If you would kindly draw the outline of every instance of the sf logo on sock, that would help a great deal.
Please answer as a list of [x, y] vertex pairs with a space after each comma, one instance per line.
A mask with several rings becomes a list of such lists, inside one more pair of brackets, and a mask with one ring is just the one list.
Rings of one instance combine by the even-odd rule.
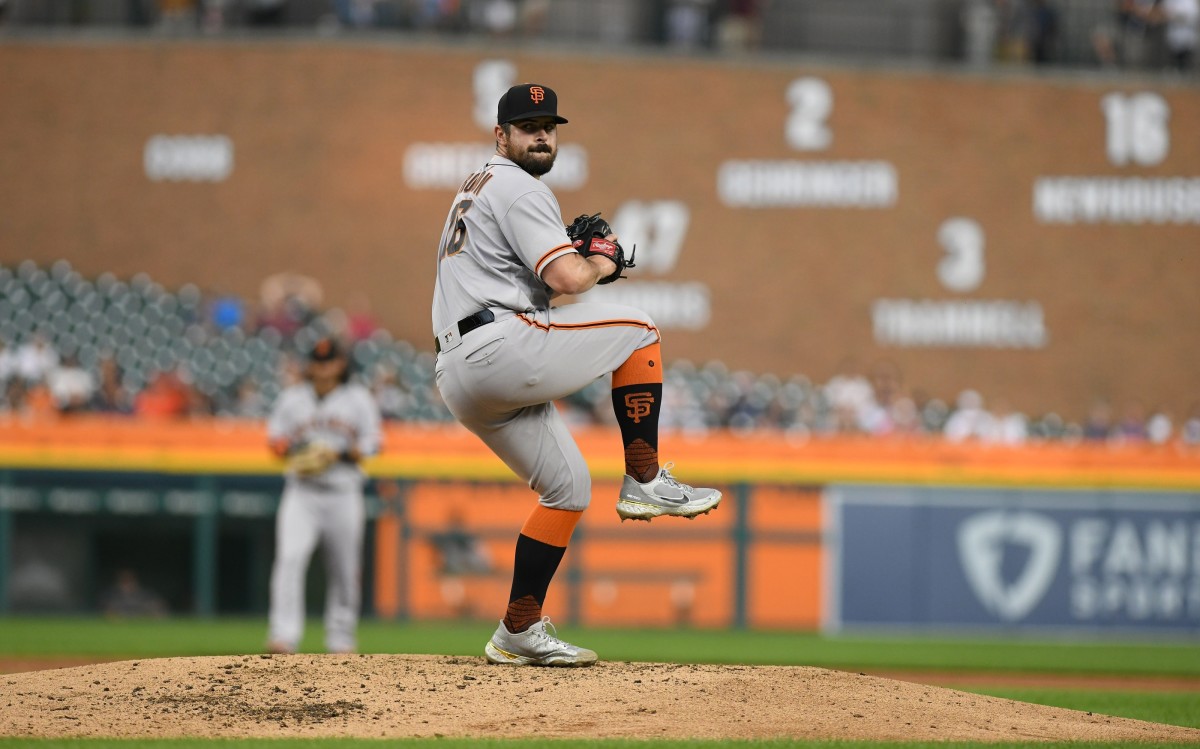
[[652, 393], [648, 392], [642, 392], [627, 394], [624, 399], [627, 409], [627, 415], [635, 423], [640, 423], [641, 418], [648, 417], [651, 413], [651, 408], [654, 402], [654, 397]]

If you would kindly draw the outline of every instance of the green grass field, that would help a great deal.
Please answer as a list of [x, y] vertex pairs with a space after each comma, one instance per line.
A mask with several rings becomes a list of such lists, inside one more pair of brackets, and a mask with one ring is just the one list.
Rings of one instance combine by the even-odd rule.
[[[597, 650], [605, 660], [804, 665], [851, 670], [1072, 674], [1079, 677], [1145, 676], [1200, 677], [1200, 643], [1192, 641], [1154, 642], [1087, 642], [916, 637], [827, 637], [811, 633], [680, 630], [594, 630], [571, 629], [562, 633]], [[85, 657], [116, 659], [261, 652], [266, 624], [262, 619], [185, 619], [112, 621], [87, 618], [4, 618], [0, 620], [0, 658]], [[1018, 700], [1170, 724], [1200, 728], [1200, 691], [1172, 692], [987, 687], [970, 690]], [[757, 742], [595, 740], [587, 741], [423, 740], [293, 740], [239, 741], [235, 745], [263, 749], [356, 749], [388, 743], [404, 747], [445, 747], [471, 749], [517, 746], [680, 749], [684, 747], [920, 747], [928, 744], [775, 741]], [[495, 625], [489, 622], [395, 623], [366, 620], [360, 630], [360, 651], [368, 653], [405, 653], [477, 655]], [[209, 740], [111, 741], [0, 739], [0, 749], [29, 746], [38, 749], [213, 749], [235, 743]], [[320, 623], [310, 622], [303, 649], [321, 653]], [[941, 748], [975, 746], [968, 744], [935, 744]], [[1025, 746], [1029, 744], [982, 744], [988, 747]], [[1072, 743], [1061, 747], [1114, 746]]]

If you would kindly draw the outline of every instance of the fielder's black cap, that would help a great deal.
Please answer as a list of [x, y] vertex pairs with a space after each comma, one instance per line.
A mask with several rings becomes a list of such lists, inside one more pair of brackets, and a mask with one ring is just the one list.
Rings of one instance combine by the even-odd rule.
[[511, 87], [500, 99], [498, 105], [497, 124], [504, 124], [516, 121], [541, 117], [552, 117], [556, 123], [563, 124], [569, 121], [557, 114], [557, 95], [551, 88], [538, 84], [526, 83]]
[[326, 337], [318, 340], [313, 346], [309, 353], [309, 360], [316, 362], [324, 362], [334, 360], [342, 357], [342, 349], [336, 340], [332, 338]]

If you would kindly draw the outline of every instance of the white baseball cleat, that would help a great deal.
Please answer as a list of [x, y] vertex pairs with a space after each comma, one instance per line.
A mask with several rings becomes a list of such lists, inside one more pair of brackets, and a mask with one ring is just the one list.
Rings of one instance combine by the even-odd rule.
[[708, 513], [718, 505], [722, 496], [719, 490], [708, 488], [694, 488], [675, 479], [669, 472], [674, 463], [668, 463], [661, 467], [656, 477], [649, 482], [641, 483], [629, 475], [625, 476], [616, 509], [622, 519], [649, 520], [661, 516], [671, 516], [691, 518]]
[[592, 666], [597, 660], [597, 655], [594, 651], [567, 643], [556, 636], [553, 625], [549, 624], [550, 617], [544, 616], [541, 621], [523, 632], [515, 634], [509, 632], [502, 621], [485, 648], [485, 656], [490, 663], [504, 665], [556, 666], [571, 667]]

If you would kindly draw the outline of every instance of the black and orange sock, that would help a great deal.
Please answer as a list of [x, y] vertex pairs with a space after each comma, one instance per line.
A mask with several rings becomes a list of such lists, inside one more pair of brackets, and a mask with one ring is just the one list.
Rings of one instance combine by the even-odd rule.
[[615, 414], [621, 431], [625, 457], [625, 472], [640, 482], [647, 482], [654, 478], [659, 469], [658, 452], [658, 432], [663, 386], [663, 374], [659, 343], [655, 343], [636, 351], [612, 375], [612, 400]]
[[526, 521], [517, 540], [515, 555], [513, 579], [504, 625], [512, 633], [522, 632], [542, 619], [542, 607], [551, 581], [564, 555], [574, 528], [582, 512], [552, 509], [539, 504]]

